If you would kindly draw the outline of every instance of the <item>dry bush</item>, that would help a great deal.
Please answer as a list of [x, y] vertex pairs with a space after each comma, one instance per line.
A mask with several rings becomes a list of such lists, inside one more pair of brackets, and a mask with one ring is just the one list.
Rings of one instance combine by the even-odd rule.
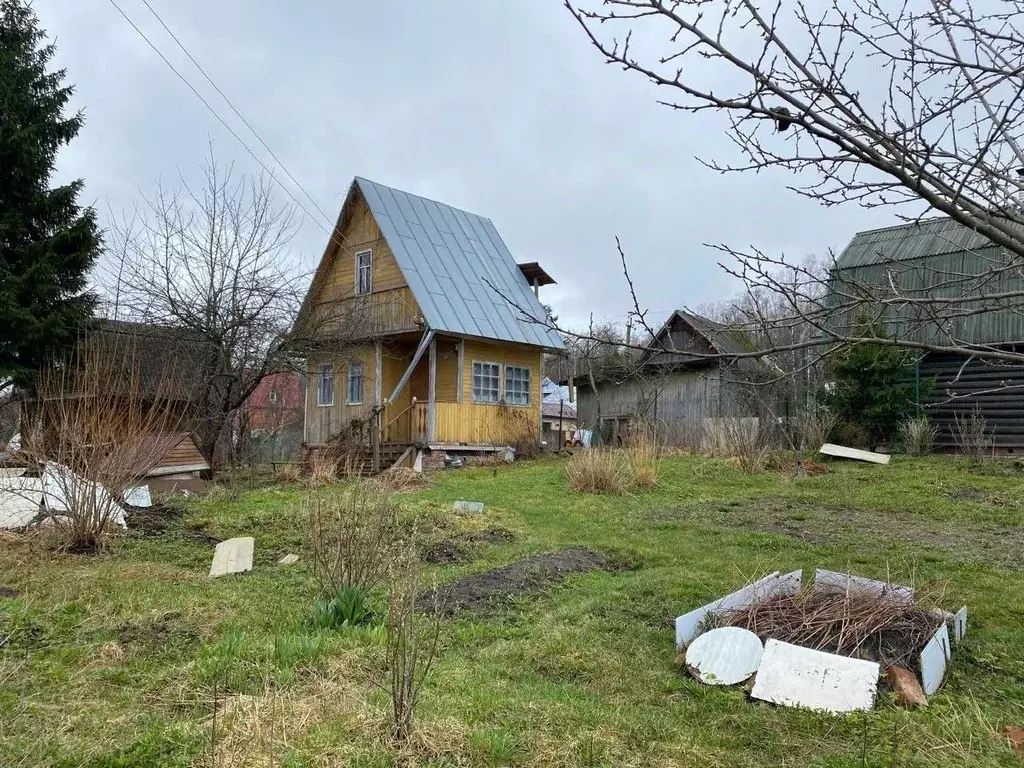
[[416, 610], [421, 583], [419, 564], [415, 546], [409, 546], [396, 561], [388, 597], [387, 628], [387, 664], [390, 674], [390, 689], [392, 709], [392, 739], [396, 749], [403, 750], [408, 743], [412, 730], [415, 711], [423, 686], [436, 658], [442, 611], [437, 604], [432, 611]]
[[564, 472], [569, 489], [579, 492], [619, 494], [625, 493], [633, 487], [633, 474], [626, 455], [622, 452], [599, 448], [576, 451], [566, 464]]
[[912, 456], [921, 456], [929, 454], [932, 450], [934, 442], [938, 434], [938, 428], [925, 417], [907, 419], [899, 425], [899, 431], [900, 441], [906, 453]]
[[976, 405], [971, 411], [969, 415], [963, 416], [959, 413], [954, 413], [955, 423], [955, 439], [960, 452], [974, 461], [979, 462], [991, 453], [993, 442], [989, 433], [987, 421], [980, 411], [980, 407]]
[[657, 483], [658, 473], [658, 460], [660, 456], [660, 446], [656, 426], [653, 422], [646, 420], [634, 420], [629, 426], [626, 444], [626, 449], [633, 482], [638, 487], [651, 487]]
[[335, 459], [323, 451], [316, 451], [309, 456], [309, 464], [310, 476], [314, 483], [321, 484], [329, 484], [334, 482], [337, 478], [337, 463]]
[[369, 481], [370, 486], [381, 493], [398, 493], [414, 491], [430, 487], [432, 483], [431, 478], [426, 473], [416, 471], [408, 467], [393, 467], [381, 473]]
[[772, 451], [772, 442], [770, 433], [758, 418], [724, 417], [706, 420], [707, 440], [706, 444], [710, 449], [710, 456], [732, 457], [746, 474], [757, 474], [765, 470]]
[[356, 483], [351, 486], [328, 495], [308, 499], [304, 504], [309, 559], [322, 597], [332, 598], [345, 588], [372, 589], [386, 581], [390, 564], [401, 541], [398, 510], [388, 497], [372, 490], [364, 483]]
[[824, 407], [801, 412], [794, 421], [796, 443], [799, 447], [816, 451], [824, 444], [829, 441], [830, 436], [838, 424], [838, 415]]
[[164, 445], [158, 436], [179, 431], [185, 414], [180, 407], [175, 407], [174, 374], [169, 368], [154, 370], [150, 360], [143, 378], [137, 345], [116, 333], [96, 332], [80, 339], [70, 357], [47, 367], [40, 376], [30, 418], [31, 429], [23, 442], [22, 454], [30, 461], [44, 467], [44, 483], [49, 509], [64, 550], [95, 551], [103, 547], [106, 537], [123, 514], [119, 500], [126, 489], [136, 484], [163, 453]]
[[303, 476], [301, 464], [295, 463], [288, 463], [280, 466], [277, 471], [276, 475], [281, 482], [294, 484], [300, 482]]
[[503, 433], [511, 436], [509, 444], [515, 451], [516, 459], [520, 460], [537, 458], [542, 452], [542, 448], [538, 423], [531, 416], [532, 411], [522, 409], [502, 403], [499, 407], [499, 414], [504, 424]]

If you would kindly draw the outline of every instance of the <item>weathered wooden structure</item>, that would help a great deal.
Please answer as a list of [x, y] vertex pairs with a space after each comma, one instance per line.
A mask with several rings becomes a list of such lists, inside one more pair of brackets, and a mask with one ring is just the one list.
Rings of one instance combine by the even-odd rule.
[[518, 266], [489, 219], [357, 177], [350, 189], [295, 326], [295, 336], [308, 344], [308, 381], [305, 408], [305, 442], [312, 447], [323, 446], [344, 430], [356, 429], [369, 446], [384, 445], [376, 456], [395, 456], [399, 447], [414, 445], [435, 454], [489, 449], [540, 436], [542, 359], [544, 351], [562, 349], [560, 336], [524, 316], [545, 317], [536, 290], [553, 281], [534, 263]]
[[[940, 347], [985, 347], [1024, 351], [1024, 279], [1018, 258], [966, 227], [945, 217], [858, 233], [840, 255], [830, 279], [830, 303], [835, 309], [830, 321], [838, 332], [850, 332], [865, 313], [877, 319], [889, 337]], [[1024, 366], [1006, 362], [987, 362], [965, 353], [924, 351], [917, 361], [914, 377], [923, 383], [917, 405], [940, 428], [939, 447], [955, 447], [956, 417], [964, 418], [977, 408], [988, 424], [994, 449], [1008, 454], [1024, 448]], [[952, 300], [942, 307], [915, 300], [935, 297]], [[863, 302], [862, 298], [891, 299], [902, 297], [907, 301]]]
[[598, 429], [605, 442], [618, 443], [631, 419], [654, 420], [666, 442], [683, 445], [699, 445], [704, 440], [708, 419], [757, 416], [758, 410], [748, 396], [748, 372], [758, 365], [750, 358], [736, 357], [754, 350], [753, 344], [745, 334], [695, 314], [677, 310], [671, 315], [639, 358], [615, 371], [603, 372], [595, 379], [596, 389], [592, 388], [585, 371], [576, 371], [578, 420], [581, 426]]

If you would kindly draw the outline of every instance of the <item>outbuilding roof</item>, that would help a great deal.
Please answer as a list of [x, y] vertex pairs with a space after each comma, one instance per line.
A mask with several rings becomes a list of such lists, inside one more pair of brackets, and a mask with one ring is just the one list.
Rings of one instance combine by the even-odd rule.
[[972, 251], [993, 245], [988, 238], [948, 217], [937, 217], [931, 219], [857, 233], [837, 259], [837, 268], [842, 269], [923, 258], [964, 251]]
[[558, 333], [526, 317], [546, 318], [546, 312], [490, 219], [432, 200], [377, 183], [357, 176], [353, 184], [363, 195], [422, 311], [427, 325], [436, 331], [505, 341], [563, 350], [564, 344]]

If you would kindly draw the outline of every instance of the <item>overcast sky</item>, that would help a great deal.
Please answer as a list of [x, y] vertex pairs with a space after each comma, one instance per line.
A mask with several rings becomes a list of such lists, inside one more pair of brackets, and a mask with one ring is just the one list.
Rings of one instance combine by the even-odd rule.
[[[558, 0], [491, 1], [325, 0], [149, 0], [154, 8], [322, 208], [335, 218], [353, 176], [359, 175], [492, 218], [517, 261], [539, 261], [559, 283], [541, 291], [565, 323], [623, 319], [631, 306], [614, 243], [621, 237], [642, 303], [660, 320], [670, 309], [726, 299], [737, 290], [704, 242], [725, 242], [797, 257], [843, 247], [857, 230], [896, 223], [891, 213], [848, 207], [827, 210], [786, 190], [785, 173], [721, 176], [701, 166], [694, 157], [731, 157], [719, 116], [688, 116], [655, 104], [656, 92], [642, 78], [605, 64]], [[85, 110], [85, 128], [59, 159], [60, 178], [85, 178], [85, 202], [96, 205], [105, 221], [108, 211], [125, 209], [160, 182], [194, 176], [211, 141], [217, 158], [247, 173], [261, 168], [123, 18], [109, 0], [35, 0], [34, 8], [57, 47], [57, 61], [76, 87], [75, 106]], [[278, 176], [284, 175], [157, 23], [141, 0], [116, 1]], [[296, 258], [314, 266], [329, 237], [315, 217], [307, 217], [294, 244]]]

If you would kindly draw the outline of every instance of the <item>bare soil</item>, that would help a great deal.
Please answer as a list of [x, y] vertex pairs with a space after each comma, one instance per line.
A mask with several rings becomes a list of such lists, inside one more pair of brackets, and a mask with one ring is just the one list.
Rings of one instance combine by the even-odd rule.
[[18, 591], [11, 587], [3, 585], [0, 585], [0, 598], [8, 598], [12, 599], [18, 597]]
[[498, 528], [493, 528], [485, 530], [467, 533], [443, 540], [427, 547], [423, 553], [424, 561], [433, 564], [455, 564], [472, 562], [477, 556], [477, 549], [479, 545], [500, 545], [508, 543], [515, 539], [515, 535], [506, 529]]
[[193, 628], [182, 625], [180, 613], [170, 611], [157, 620], [140, 623], [123, 623], [116, 628], [117, 640], [122, 646], [153, 649], [164, 647], [172, 644], [190, 646], [199, 642], [200, 636]]
[[[944, 550], [958, 559], [988, 564], [1012, 570], [1024, 570], [1024, 528], [965, 522], [944, 522], [923, 518], [917, 515], [849, 508], [825, 508], [778, 498], [763, 498], [746, 501], [740, 505], [716, 507], [712, 512], [712, 520], [726, 526], [785, 535], [813, 543], [836, 543], [859, 538], [868, 541], [908, 542]], [[661, 515], [665, 519], [667, 510], [662, 510]]]
[[449, 617], [468, 612], [477, 612], [496, 607], [516, 595], [536, 591], [563, 581], [571, 574], [599, 570], [618, 570], [616, 565], [606, 554], [586, 548], [572, 548], [526, 559], [485, 572], [471, 575], [421, 595], [417, 602], [421, 610], [434, 610], [435, 606], [444, 615]]

